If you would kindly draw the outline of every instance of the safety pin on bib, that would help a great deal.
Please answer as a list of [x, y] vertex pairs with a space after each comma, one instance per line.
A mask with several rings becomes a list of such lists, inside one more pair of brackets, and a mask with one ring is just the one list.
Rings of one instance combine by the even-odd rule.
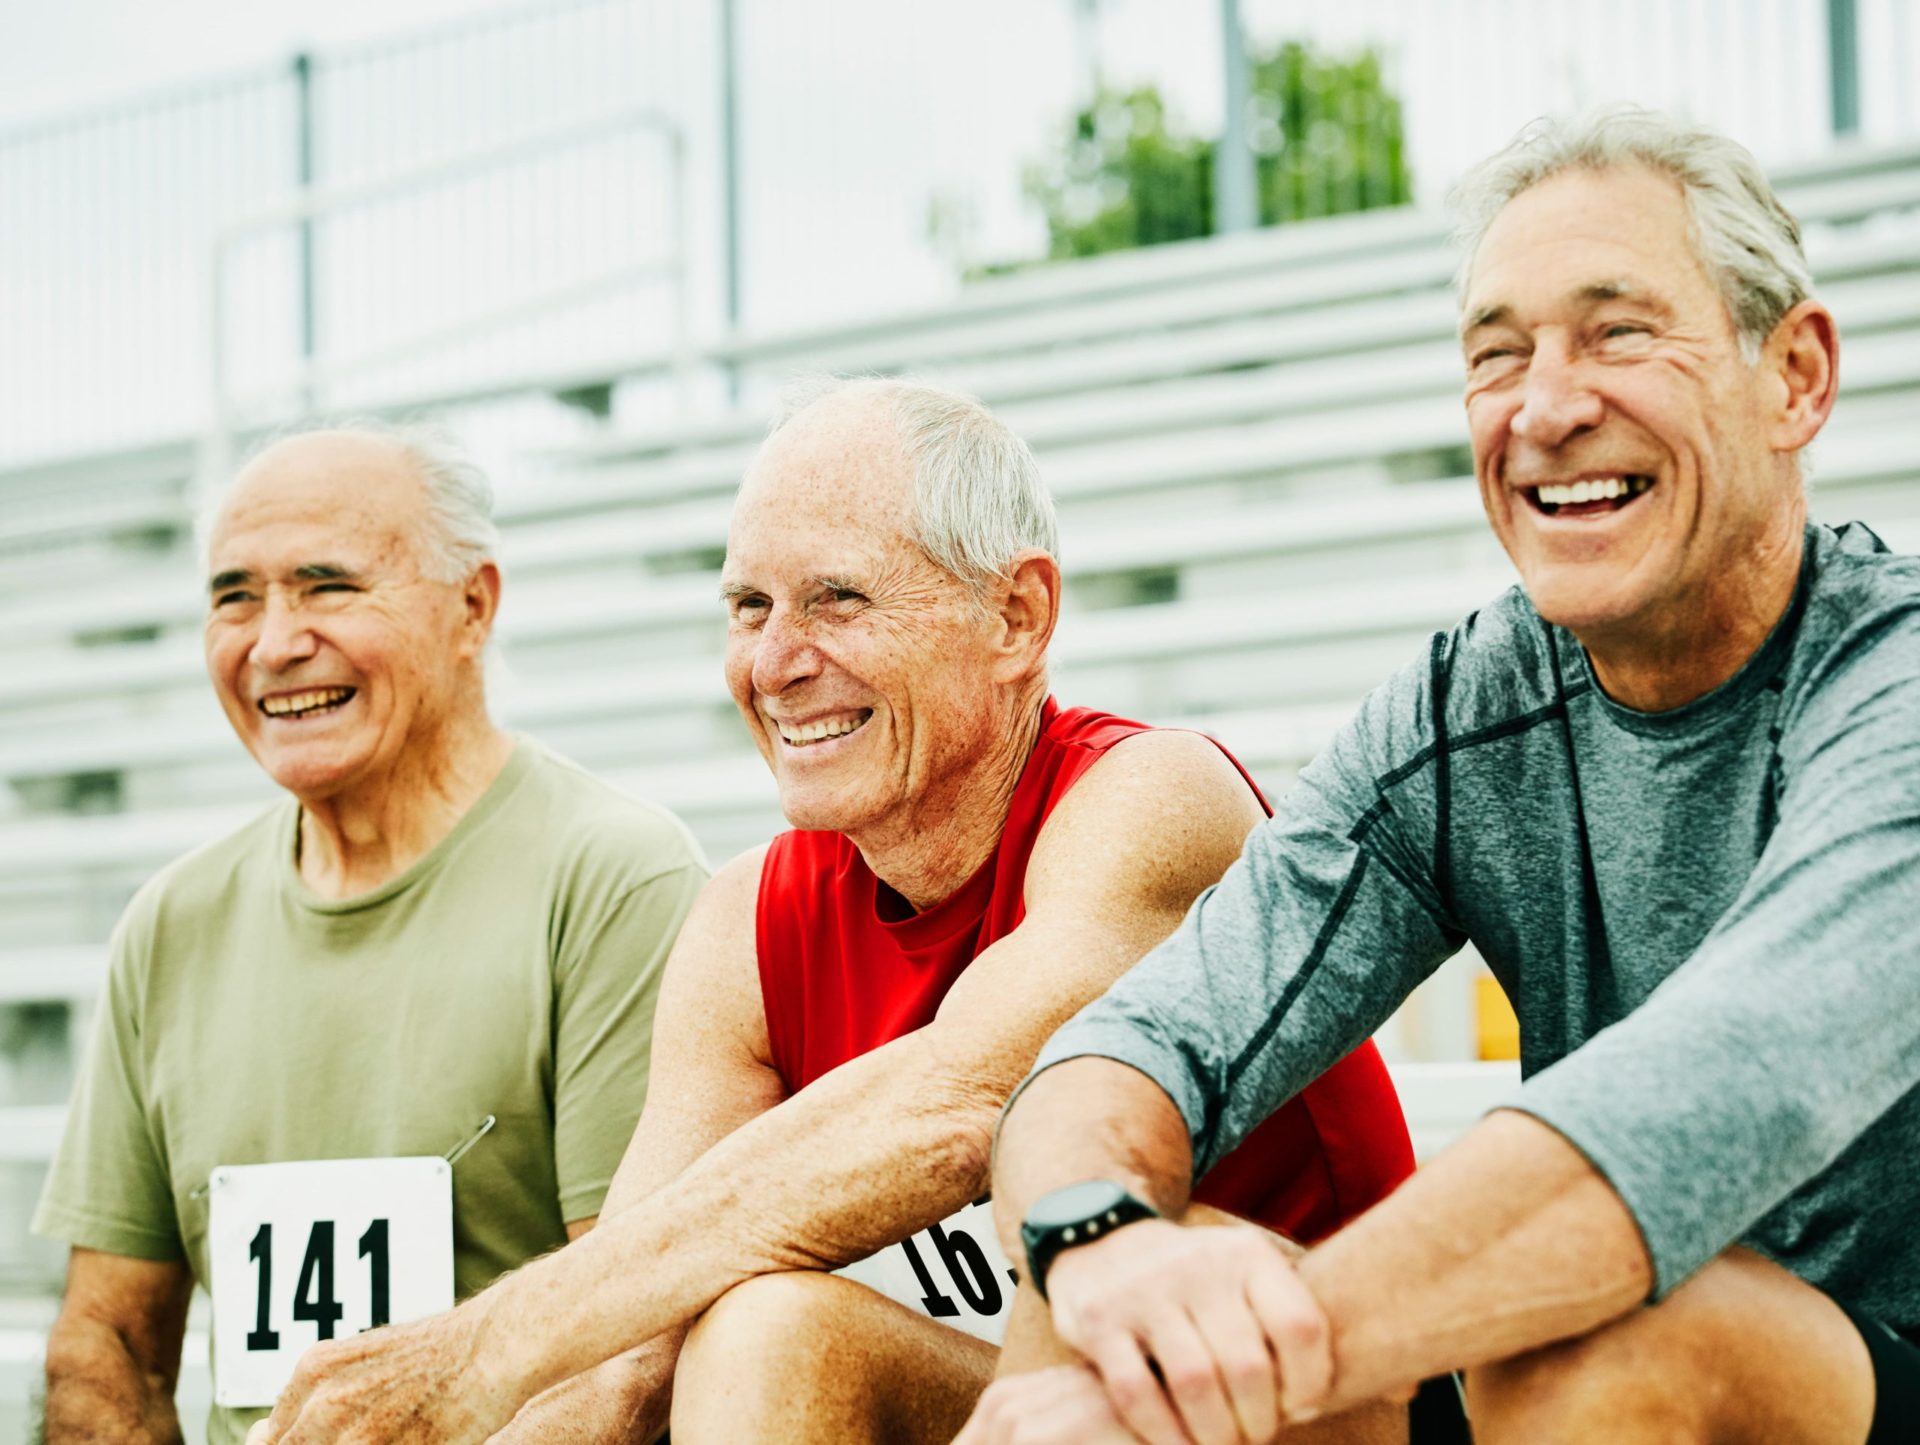
[[476, 1131], [443, 1156], [450, 1166], [456, 1163], [489, 1132], [493, 1129], [496, 1123], [496, 1115], [488, 1114], [479, 1124]]

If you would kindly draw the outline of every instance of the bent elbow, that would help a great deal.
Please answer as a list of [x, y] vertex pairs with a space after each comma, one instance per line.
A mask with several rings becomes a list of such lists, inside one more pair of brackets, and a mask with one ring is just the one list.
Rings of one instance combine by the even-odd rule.
[[948, 1166], [955, 1181], [966, 1183], [975, 1198], [985, 1194], [989, 1185], [995, 1124], [999, 1113], [998, 1106], [991, 1105], [983, 1109], [971, 1110], [955, 1119], [949, 1146]]
[[915, 1133], [945, 1169], [963, 1169], [977, 1165], [982, 1179], [1000, 1109], [1023, 1073], [1028, 1060], [1012, 1061], [1001, 1046], [990, 1041], [985, 1048], [974, 1030], [939, 1016], [929, 1024], [886, 1045], [876, 1053], [885, 1057], [881, 1086], [911, 1118]]
[[995, 1128], [1007, 1093], [994, 1081], [984, 1080], [965, 1070], [929, 1068], [919, 1092], [925, 1143], [924, 1162], [935, 1177], [975, 1199], [987, 1191]]

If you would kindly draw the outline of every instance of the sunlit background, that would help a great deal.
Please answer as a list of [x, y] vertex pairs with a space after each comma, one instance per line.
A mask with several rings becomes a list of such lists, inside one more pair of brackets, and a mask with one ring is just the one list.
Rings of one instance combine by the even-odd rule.
[[[971, 0], [577, 0], [505, 8], [446, 0], [70, 1], [0, 9], [0, 963], [0, 1441], [22, 1435], [63, 1254], [26, 1233], [121, 906], [157, 865], [249, 816], [270, 791], [224, 728], [200, 673], [191, 499], [259, 431], [309, 411], [440, 414], [467, 435], [497, 475], [509, 580], [496, 700], [503, 718], [687, 818], [717, 862], [778, 827], [773, 791], [722, 693], [715, 585], [729, 496], [782, 379], [813, 368], [914, 372], [976, 389], [1034, 444], [1060, 502], [1072, 610], [1058, 642], [1057, 691], [1070, 701], [1215, 731], [1279, 794], [1368, 686], [1512, 575], [1479, 521], [1464, 443], [1441, 203], [1452, 179], [1535, 115], [1623, 99], [1680, 110], [1743, 139], [1777, 175], [1845, 332], [1844, 401], [1816, 460], [1815, 515], [1868, 518], [1901, 550], [1920, 546], [1920, 27], [1910, 0], [1343, 0]], [[1509, 1074], [1511, 1015], [1471, 954], [1448, 967], [1382, 1032], [1424, 1151], [1444, 1141]], [[201, 1336], [189, 1340], [183, 1421], [197, 1441], [208, 1386]]]

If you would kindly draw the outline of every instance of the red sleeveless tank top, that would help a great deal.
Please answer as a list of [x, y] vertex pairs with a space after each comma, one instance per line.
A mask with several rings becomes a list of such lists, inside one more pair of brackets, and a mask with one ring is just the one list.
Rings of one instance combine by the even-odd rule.
[[[948, 988], [978, 953], [1015, 929], [1024, 917], [1023, 881], [1030, 854], [1053, 807], [1106, 751], [1146, 725], [1085, 709], [1062, 709], [1048, 698], [1037, 743], [1017, 786], [998, 848], [956, 893], [920, 915], [872, 873], [853, 844], [838, 832], [790, 831], [775, 838], [765, 858], [757, 903], [758, 964], [773, 1059], [790, 1092], [796, 1092], [838, 1065], [931, 1022]], [[1386, 1196], [1414, 1167], [1410, 1141], [1394, 1088], [1375, 1047], [1366, 1042], [1282, 1107], [1207, 1175], [1194, 1197], [1307, 1243], [1321, 1239]], [[1262, 804], [1268, 806], [1250, 777], [1223, 747]]]

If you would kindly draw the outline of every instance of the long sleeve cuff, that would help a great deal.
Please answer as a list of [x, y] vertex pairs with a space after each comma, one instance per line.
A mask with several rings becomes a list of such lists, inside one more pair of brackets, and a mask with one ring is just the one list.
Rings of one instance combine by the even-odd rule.
[[[1128, 1025], [1074, 1020], [1057, 1032], [1042, 1049], [1031, 1071], [1011, 1095], [1001, 1114], [1002, 1124], [1033, 1080], [1050, 1068], [1078, 1057], [1100, 1057], [1131, 1067], [1156, 1084], [1180, 1112], [1191, 1139], [1196, 1137], [1206, 1108], [1177, 1054], [1160, 1046]], [[1202, 1172], [1202, 1162], [1195, 1160], [1195, 1178]]]

